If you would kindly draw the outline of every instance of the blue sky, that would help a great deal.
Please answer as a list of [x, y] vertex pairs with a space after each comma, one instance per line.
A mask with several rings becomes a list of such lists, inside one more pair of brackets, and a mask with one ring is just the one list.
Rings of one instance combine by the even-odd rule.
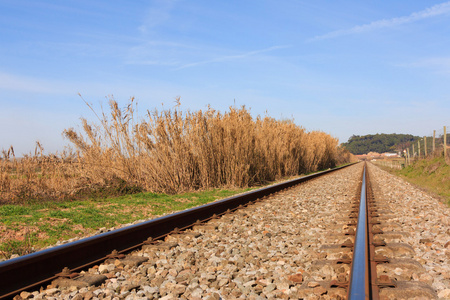
[[40, 140], [47, 152], [60, 150], [69, 143], [60, 135], [65, 128], [80, 126], [79, 117], [95, 119], [78, 94], [98, 108], [111, 95], [124, 106], [132, 95], [137, 99], [141, 110], [173, 106], [175, 97], [181, 96], [182, 109], [199, 110], [210, 106], [223, 112], [233, 105], [250, 107], [254, 116], [267, 114], [276, 118], [294, 118], [295, 122], [309, 130], [322, 130], [345, 142], [352, 134], [401, 133], [424, 135], [450, 124], [450, 2], [434, 1], [322, 1], [277, 0], [205, 1], [190, 0], [144, 1], [106, 1], [80, 0], [42, 1], [0, 0], [0, 150], [13, 145], [17, 154], [33, 151], [36, 140]]

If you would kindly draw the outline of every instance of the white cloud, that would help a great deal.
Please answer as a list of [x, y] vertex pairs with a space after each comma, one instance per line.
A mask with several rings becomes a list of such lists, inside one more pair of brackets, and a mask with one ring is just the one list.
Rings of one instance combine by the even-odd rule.
[[388, 19], [377, 20], [367, 24], [355, 26], [351, 28], [347, 29], [340, 30], [334, 31], [321, 35], [316, 36], [308, 41], [315, 41], [334, 38], [347, 35], [362, 33], [377, 29], [387, 28], [404, 24], [410, 23], [424, 19], [441, 15], [450, 13], [450, 2], [446, 2], [444, 3], [438, 4], [424, 10], [417, 12], [412, 13], [408, 16], [399, 17]]
[[170, 19], [170, 13], [173, 8], [175, 4], [176, 0], [158, 0], [154, 1], [154, 5], [151, 6], [146, 13], [146, 17], [141, 26], [138, 27], [139, 31], [144, 34], [148, 33], [148, 31], [162, 24]]
[[[280, 45], [262, 49], [231, 55], [213, 55], [210, 53], [219, 52], [223, 53], [227, 51], [223, 49], [207, 48], [202, 48], [195, 46], [170, 42], [152, 41], [130, 49], [126, 62], [127, 64], [136, 65], [149, 65], [170, 66], [177, 70], [194, 67], [201, 65], [237, 60], [280, 49], [288, 48], [290, 46], [284, 45]], [[195, 61], [196, 59], [203, 58], [208, 56], [213, 58]]]
[[83, 92], [88, 91], [92, 93], [96, 91], [102, 91], [101, 93], [97, 92], [96, 96], [103, 97], [109, 93], [113, 85], [100, 82], [82, 81], [69, 82], [62, 79], [39, 78], [23, 75], [18, 75], [0, 71], [0, 95], [10, 92], [19, 93], [32, 94], [34, 99], [37, 95], [62, 96], [60, 95], [69, 96], [76, 96], [78, 92]]
[[267, 48], [259, 50], [256, 50], [240, 54], [234, 55], [226, 55], [218, 57], [208, 60], [206, 60], [190, 63], [185, 64], [180, 66], [178, 69], [188, 68], [211, 63], [222, 62], [227, 61], [231, 61], [257, 55], [258, 54], [273, 51], [279, 49], [287, 48], [290, 46], [284, 46], [280, 45], [282, 46], [274, 46]]
[[175, 67], [181, 65], [179, 61], [181, 57], [190, 56], [199, 50], [197, 49], [199, 48], [188, 45], [175, 42], [161, 41], [153, 40], [155, 41], [148, 41], [142, 44], [129, 49], [125, 62], [126, 64], [135, 65], [150, 65], [173, 66]]
[[52, 82], [31, 77], [14, 75], [0, 71], [0, 89], [3, 90], [15, 91], [37, 93], [57, 93], [62, 90], [60, 85], [55, 82]]
[[450, 57], [430, 57], [432, 58], [427, 58], [407, 63], [399, 64], [395, 65], [399, 67], [412, 68], [420, 68], [429, 69], [442, 74], [450, 74]]

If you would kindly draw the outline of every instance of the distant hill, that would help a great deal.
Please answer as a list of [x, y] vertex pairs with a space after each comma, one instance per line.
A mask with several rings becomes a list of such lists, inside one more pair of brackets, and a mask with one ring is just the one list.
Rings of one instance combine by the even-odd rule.
[[369, 152], [376, 152], [380, 153], [401, 151], [408, 146], [413, 142], [419, 139], [420, 137], [407, 134], [377, 134], [373, 135], [366, 135], [362, 136], [354, 135], [350, 137], [347, 143], [341, 144], [353, 154], [357, 155], [361, 154], [365, 154]]

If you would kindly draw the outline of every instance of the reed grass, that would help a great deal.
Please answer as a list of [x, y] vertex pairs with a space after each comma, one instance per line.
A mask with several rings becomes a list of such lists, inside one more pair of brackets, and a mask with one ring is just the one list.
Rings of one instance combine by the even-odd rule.
[[224, 114], [209, 107], [205, 110], [191, 111], [182, 111], [179, 105], [171, 109], [147, 111], [142, 118], [138, 117], [136, 103], [132, 97], [127, 106], [121, 109], [116, 101], [110, 98], [108, 111], [97, 115], [96, 123], [81, 118], [82, 131], [71, 128], [64, 130], [63, 134], [71, 143], [75, 149], [44, 156], [42, 145], [37, 143], [35, 153], [27, 155], [19, 160], [15, 158], [13, 148], [3, 152], [0, 161], [1, 174], [0, 179], [0, 202], [16, 202], [47, 199], [54, 200], [93, 194], [121, 194], [140, 191], [171, 194], [222, 187], [248, 187], [289, 176], [298, 175], [332, 167], [350, 161], [350, 154], [338, 146], [338, 140], [323, 132], [317, 131], [308, 132], [290, 120], [277, 120], [268, 116], [254, 118], [246, 107], [237, 108], [231, 107]]

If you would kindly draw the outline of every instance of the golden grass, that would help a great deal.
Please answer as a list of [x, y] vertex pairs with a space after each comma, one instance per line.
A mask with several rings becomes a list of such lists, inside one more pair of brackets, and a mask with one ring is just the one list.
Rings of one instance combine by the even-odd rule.
[[42, 146], [38, 143], [34, 155], [30, 154], [19, 160], [15, 159], [12, 147], [3, 153], [0, 162], [1, 173], [0, 182], [1, 193], [0, 202], [15, 202], [33, 199], [62, 199], [93, 192], [123, 193], [141, 190], [174, 194], [182, 192], [220, 187], [246, 187], [282, 178], [332, 167], [350, 161], [350, 154], [338, 146], [338, 140], [325, 133], [317, 131], [307, 132], [289, 120], [277, 120], [268, 116], [253, 118], [245, 107], [238, 108], [230, 107], [229, 111], [222, 113], [209, 107], [205, 110], [183, 112], [178, 106], [173, 109], [147, 111], [145, 117], [139, 119], [136, 113], [136, 104], [133, 98], [123, 110], [113, 98], [109, 103], [109, 112], [97, 115], [98, 123], [92, 123], [85, 119], [81, 119], [83, 131], [78, 132], [71, 128], [62, 133], [74, 146], [76, 150], [44, 156]]

